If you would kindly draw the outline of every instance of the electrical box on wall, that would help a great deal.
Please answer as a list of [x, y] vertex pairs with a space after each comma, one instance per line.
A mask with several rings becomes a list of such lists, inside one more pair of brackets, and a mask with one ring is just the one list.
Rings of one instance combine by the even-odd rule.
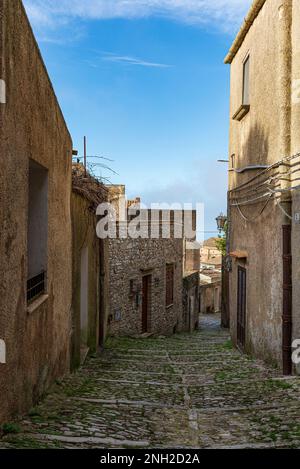
[[300, 212], [296, 212], [294, 215], [294, 220], [296, 224], [300, 224]]
[[6, 364], [6, 345], [4, 341], [0, 339], [0, 364]]

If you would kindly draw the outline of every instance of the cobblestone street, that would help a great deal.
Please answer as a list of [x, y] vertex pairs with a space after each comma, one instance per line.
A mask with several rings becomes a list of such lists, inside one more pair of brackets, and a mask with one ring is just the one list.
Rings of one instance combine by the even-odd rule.
[[0, 442], [0, 447], [19, 448], [172, 448], [203, 448], [300, 447], [300, 378], [282, 378], [276, 370], [268, 368], [260, 362], [242, 355], [232, 348], [228, 333], [219, 328], [219, 317], [203, 317], [200, 331], [190, 335], [177, 335], [170, 338], [126, 339], [110, 340], [106, 351], [98, 356], [89, 358], [85, 366], [75, 374], [56, 384], [40, 405], [33, 409], [27, 417], [19, 423], [18, 433], [8, 433]]

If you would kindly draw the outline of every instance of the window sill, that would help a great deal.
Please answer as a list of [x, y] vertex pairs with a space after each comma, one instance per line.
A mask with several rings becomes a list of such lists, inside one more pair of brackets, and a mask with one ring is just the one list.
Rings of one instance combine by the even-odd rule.
[[241, 121], [248, 113], [250, 110], [250, 105], [248, 105], [242, 104], [235, 114], [233, 115], [232, 119], [237, 121]]
[[28, 305], [27, 310], [27, 314], [30, 315], [31, 315], [39, 308], [48, 300], [49, 296], [48, 294], [43, 294], [35, 300], [30, 304]]

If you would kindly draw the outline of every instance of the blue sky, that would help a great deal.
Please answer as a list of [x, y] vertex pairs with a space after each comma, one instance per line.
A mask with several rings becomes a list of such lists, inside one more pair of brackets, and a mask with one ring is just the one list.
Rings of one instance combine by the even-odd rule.
[[110, 165], [119, 175], [103, 171], [103, 176], [109, 176], [112, 183], [126, 184], [129, 197], [141, 196], [144, 203], [159, 202], [205, 202], [205, 231], [216, 230], [215, 218], [221, 210], [226, 211], [227, 166], [216, 162], [218, 158], [226, 159], [228, 154], [229, 94], [229, 67], [222, 64], [223, 60], [252, 0], [45, 0], [23, 0], [76, 148], [83, 154], [83, 135], [88, 137], [88, 155], [102, 155], [114, 160]]

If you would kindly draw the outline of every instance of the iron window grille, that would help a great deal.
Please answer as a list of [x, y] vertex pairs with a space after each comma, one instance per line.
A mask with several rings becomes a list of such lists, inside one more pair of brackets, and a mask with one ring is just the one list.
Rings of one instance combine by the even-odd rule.
[[45, 271], [27, 281], [27, 302], [30, 302], [37, 298], [45, 293], [46, 289], [46, 273]]

